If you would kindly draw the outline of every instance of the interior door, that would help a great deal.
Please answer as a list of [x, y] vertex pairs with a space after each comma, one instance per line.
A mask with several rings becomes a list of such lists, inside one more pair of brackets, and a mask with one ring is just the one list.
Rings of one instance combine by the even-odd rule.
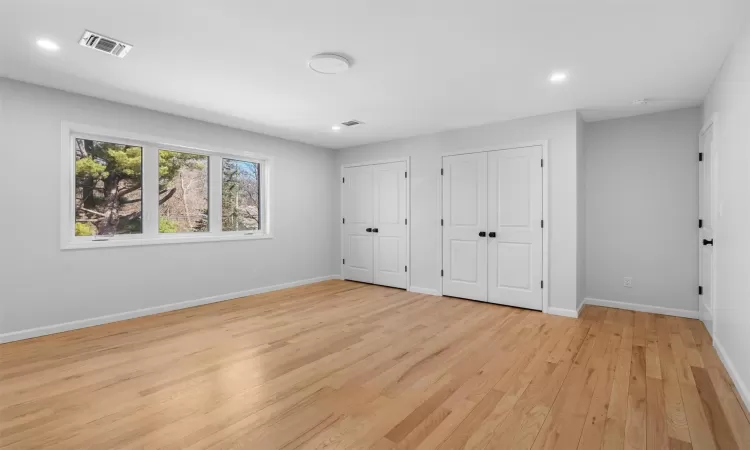
[[343, 274], [344, 278], [349, 280], [372, 283], [374, 278], [373, 237], [372, 229], [374, 220], [373, 213], [374, 198], [373, 191], [374, 183], [372, 165], [344, 168], [344, 181], [343, 185], [344, 193], [343, 216], [344, 220], [343, 229], [343, 251], [344, 249]]
[[443, 157], [443, 295], [486, 301], [487, 297], [487, 239], [486, 235], [487, 215], [487, 153], [474, 153], [461, 155]]
[[372, 234], [374, 245], [374, 283], [382, 285], [406, 289], [407, 262], [406, 185], [406, 161], [373, 165], [374, 193], [374, 216]]
[[542, 150], [540, 146], [488, 152], [488, 301], [495, 303], [538, 310], [542, 310], [543, 297], [541, 284], [543, 264], [542, 201]]
[[700, 216], [699, 221], [699, 305], [700, 317], [709, 332], [713, 333], [714, 253], [713, 246], [716, 211], [715, 180], [715, 175], [718, 162], [716, 153], [713, 144], [713, 126], [711, 126], [700, 135], [700, 150], [702, 159], [699, 163], [699, 210]]

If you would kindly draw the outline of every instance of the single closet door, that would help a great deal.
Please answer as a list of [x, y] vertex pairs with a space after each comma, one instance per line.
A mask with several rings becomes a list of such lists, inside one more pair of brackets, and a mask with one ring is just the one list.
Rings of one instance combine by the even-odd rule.
[[374, 256], [374, 283], [382, 285], [406, 289], [407, 252], [406, 195], [406, 161], [373, 165], [374, 181], [374, 215], [373, 228]]
[[538, 146], [489, 152], [488, 159], [488, 301], [500, 304], [542, 310], [543, 297], [541, 284], [543, 267], [542, 196], [542, 149]]
[[487, 153], [474, 153], [470, 154], [443, 157], [443, 294], [445, 295], [487, 301], [487, 239], [486, 235], [487, 215]]
[[344, 255], [343, 268], [343, 275], [345, 279], [363, 282], [372, 283], [374, 278], [373, 235], [372, 230], [374, 219], [373, 215], [374, 205], [374, 182], [372, 165], [344, 168], [344, 179], [343, 188], [344, 192], [343, 211], [344, 222], [343, 231], [343, 251]]

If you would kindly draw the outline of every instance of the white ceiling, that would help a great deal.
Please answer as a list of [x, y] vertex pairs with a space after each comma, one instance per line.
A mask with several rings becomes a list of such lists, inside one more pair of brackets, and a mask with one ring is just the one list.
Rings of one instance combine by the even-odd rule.
[[[581, 108], [587, 121], [699, 105], [750, 11], [750, 1], [744, 0], [285, 0], [133, 0], [108, 2], [80, 0], [1, 0], [0, 5], [0, 75], [16, 79], [323, 146], [339, 148], [569, 109]], [[134, 44], [134, 50], [123, 60], [77, 45], [85, 28]], [[345, 74], [325, 76], [307, 69], [306, 59], [318, 52], [336, 52], [350, 56], [354, 66]], [[45, 53], [34, 45], [38, 37], [54, 39], [62, 48], [55, 54]], [[554, 69], [570, 73], [569, 83], [552, 87], [546, 79]], [[331, 125], [350, 119], [361, 119], [366, 125], [333, 133]], [[655, 99], [648, 106], [634, 107], [630, 102], [642, 98]]]

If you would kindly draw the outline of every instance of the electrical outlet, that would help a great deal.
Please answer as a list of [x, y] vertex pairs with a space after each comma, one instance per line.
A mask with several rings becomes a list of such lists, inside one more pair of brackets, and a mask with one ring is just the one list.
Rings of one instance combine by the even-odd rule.
[[624, 277], [624, 287], [631, 288], [632, 288], [632, 277]]

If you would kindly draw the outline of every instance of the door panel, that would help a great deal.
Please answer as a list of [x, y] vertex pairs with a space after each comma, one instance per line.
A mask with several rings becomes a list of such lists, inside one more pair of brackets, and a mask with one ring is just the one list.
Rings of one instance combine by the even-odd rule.
[[542, 169], [541, 165], [542, 151], [540, 146], [488, 152], [488, 232], [495, 232], [497, 236], [488, 238], [488, 302], [541, 310], [543, 301], [541, 284], [542, 276]]
[[715, 188], [715, 177], [718, 161], [713, 142], [713, 126], [710, 126], [700, 137], [700, 148], [703, 160], [699, 164], [699, 212], [702, 225], [699, 231], [699, 284], [703, 293], [699, 297], [699, 311], [701, 319], [710, 333], [713, 333], [713, 304], [714, 248], [713, 244], [704, 245], [704, 241], [714, 241], [714, 224], [717, 214]]
[[373, 247], [373, 240], [372, 233], [365, 231], [373, 226], [373, 212], [374, 200], [373, 191], [374, 183], [372, 166], [344, 168], [344, 175], [345, 181], [343, 185], [344, 193], [343, 218], [345, 218], [343, 246], [344, 254], [343, 275], [345, 279], [364, 282], [372, 283], [374, 278]]
[[443, 295], [487, 301], [487, 238], [478, 236], [480, 231], [486, 231], [487, 217], [487, 153], [475, 153], [471, 154], [443, 157], [443, 180]]
[[406, 183], [406, 162], [385, 163], [372, 166], [374, 183], [374, 209], [373, 228], [378, 230], [372, 233], [374, 244], [374, 283], [399, 288], [406, 289], [407, 285], [406, 268], [407, 264]]

